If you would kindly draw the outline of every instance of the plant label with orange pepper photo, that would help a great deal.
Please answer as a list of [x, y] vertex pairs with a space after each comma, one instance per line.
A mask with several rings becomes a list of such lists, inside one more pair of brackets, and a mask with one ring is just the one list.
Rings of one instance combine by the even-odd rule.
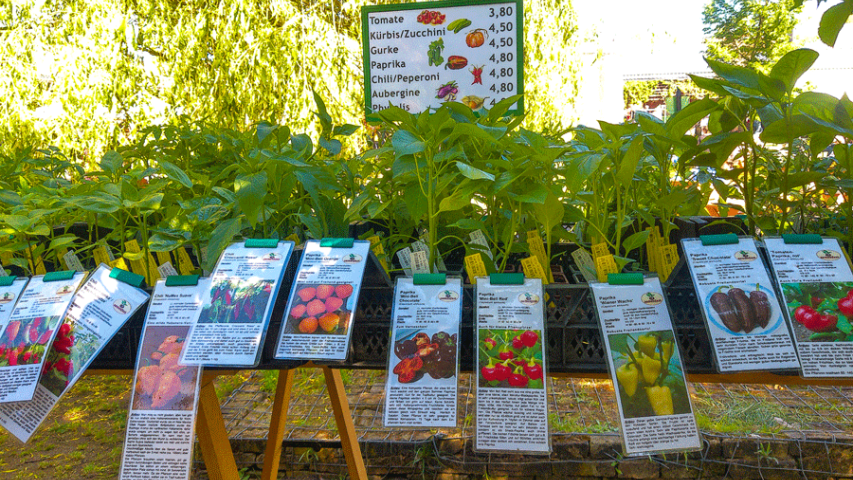
[[272, 245], [252, 246], [248, 243], [233, 243], [223, 251], [210, 278], [210, 284], [204, 291], [203, 306], [187, 337], [187, 345], [182, 351], [181, 361], [186, 365], [254, 366], [258, 363], [263, 342], [272, 313], [273, 304], [281, 287], [284, 274], [294, 246], [291, 241], [279, 241]]
[[456, 427], [457, 421], [458, 338], [462, 307], [462, 282], [460, 277], [448, 278], [441, 284], [421, 284], [412, 278], [401, 277], [396, 280], [392, 319], [392, 347], [389, 355], [383, 423], [387, 427]]
[[784, 311], [794, 338], [802, 369], [802, 375], [807, 378], [853, 377], [853, 364], [849, 360], [853, 355], [853, 272], [844, 251], [836, 238], [822, 238], [820, 243], [787, 243], [781, 238], [766, 238], [764, 242], [783, 297]]
[[[180, 355], [186, 344], [187, 332], [202, 308], [204, 294], [210, 287], [210, 279], [199, 279], [199, 285], [167, 286], [163, 280], [157, 281], [145, 321], [136, 366], [119, 478], [189, 478], [192, 464], [194, 429], [202, 367], [185, 365], [179, 362]], [[159, 436], [157, 432], [170, 432]]]
[[792, 338], [784, 319], [782, 307], [773, 287], [772, 280], [759, 252], [758, 246], [753, 238], [731, 236], [729, 237], [710, 236], [698, 239], [683, 239], [682, 243], [685, 259], [690, 271], [699, 305], [705, 319], [718, 370], [724, 373], [743, 371], [757, 371], [798, 369], [799, 365]]
[[613, 285], [602, 283], [590, 283], [605, 344], [609, 370], [617, 397], [624, 451], [627, 456], [698, 450], [702, 445], [692, 407], [678, 345], [659, 278], [655, 276], [647, 276], [640, 285]]
[[[111, 268], [102, 263], [77, 291], [77, 287], [87, 274], [78, 272], [69, 280], [43, 283], [39, 277], [34, 277], [22, 295], [21, 303], [27, 300], [29, 287], [41, 283], [42, 288], [55, 295], [59, 292], [77, 292], [58, 294], [63, 303], [68, 302], [68, 309], [57, 315], [42, 315], [20, 320], [15, 315], [4, 333], [4, 340], [17, 331], [17, 335], [11, 342], [25, 345], [18, 359], [30, 367], [37, 367], [41, 374], [31, 401], [0, 405], [0, 423], [21, 441], [26, 442], [63, 396], [80, 378], [98, 354], [138, 309], [147, 303], [149, 295], [143, 290], [110, 277]], [[53, 313], [60, 312], [55, 303]], [[23, 308], [20, 302], [15, 311]]]
[[323, 246], [321, 241], [309, 239], [305, 246], [282, 320], [281, 332], [277, 344], [275, 358], [296, 359], [326, 359], [345, 360], [347, 353], [362, 280], [370, 253], [370, 241], [354, 240], [351, 246]]
[[548, 384], [545, 359], [544, 294], [541, 278], [525, 278], [521, 284], [493, 283], [492, 277], [481, 277], [476, 284], [475, 299], [476, 364], [475, 369], [476, 387], [475, 450], [546, 454], [551, 451], [548, 421]]

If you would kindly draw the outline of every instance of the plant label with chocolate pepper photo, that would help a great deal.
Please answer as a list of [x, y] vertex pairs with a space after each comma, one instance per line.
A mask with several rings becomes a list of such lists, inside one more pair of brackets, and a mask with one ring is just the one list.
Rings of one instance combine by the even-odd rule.
[[685, 257], [712, 344], [718, 370], [725, 373], [742, 371], [798, 369], [799, 365], [791, 336], [784, 320], [782, 308], [773, 287], [772, 281], [761, 257], [756, 242], [751, 238], [733, 236], [729, 239], [705, 237], [705, 245], [701, 239], [683, 239], [682, 244]]
[[505, 284], [492, 282], [494, 277], [479, 277], [476, 282], [475, 301], [476, 361], [475, 376], [476, 380], [475, 451], [502, 451], [547, 454], [551, 451], [548, 423], [547, 376], [545, 360], [544, 309], [545, 298], [541, 280], [537, 278], [525, 278], [521, 284]]
[[292, 287], [284, 315], [275, 353], [276, 359], [291, 359], [344, 360], [349, 350], [349, 344], [362, 281], [370, 253], [370, 241], [354, 240], [351, 247], [339, 246], [323, 246], [321, 241], [309, 240], [306, 244]]
[[843, 249], [836, 238], [821, 238], [819, 243], [788, 243], [780, 237], [767, 237], [764, 241], [778, 284], [783, 296], [784, 311], [793, 336], [802, 369], [802, 376], [809, 378], [853, 377], [853, 364], [849, 361], [853, 354], [853, 281], [853, 272]]
[[392, 350], [389, 354], [384, 415], [383, 419], [385, 427], [455, 427], [457, 423], [458, 339], [462, 307], [462, 282], [460, 277], [447, 278], [444, 283], [426, 284], [419, 282], [420, 276], [413, 278], [401, 277], [396, 280], [391, 322], [392, 326]]
[[688, 391], [681, 357], [659, 278], [655, 276], [647, 276], [640, 285], [611, 285], [603, 283], [590, 283], [606, 350], [609, 369], [617, 398], [622, 434], [624, 454], [628, 456], [699, 450], [702, 444]]

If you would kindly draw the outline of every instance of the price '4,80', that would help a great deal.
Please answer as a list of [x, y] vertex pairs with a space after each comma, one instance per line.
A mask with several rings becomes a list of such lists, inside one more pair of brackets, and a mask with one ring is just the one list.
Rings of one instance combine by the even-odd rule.
[[514, 92], [514, 83], [501, 83], [499, 84], [492, 84], [489, 90], [492, 92], [499, 93]]

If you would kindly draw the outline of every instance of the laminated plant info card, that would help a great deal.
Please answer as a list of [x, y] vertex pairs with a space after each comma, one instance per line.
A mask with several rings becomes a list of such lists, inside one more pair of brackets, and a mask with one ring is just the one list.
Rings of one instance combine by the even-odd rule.
[[544, 454], [551, 452], [548, 427], [547, 388], [544, 356], [544, 297], [541, 279], [528, 278], [519, 284], [494, 284], [491, 277], [478, 277], [475, 294], [476, 310], [475, 316], [477, 361], [475, 378], [476, 382], [475, 451], [509, 451]]
[[[8, 323], [11, 315], [17, 302], [20, 298], [22, 292], [29, 280], [27, 277], [17, 277], [10, 284], [0, 286], [0, 332], [5, 332]], [[0, 346], [0, 363], [6, 362], [8, 364], [9, 359], [8, 356], [11, 352], [8, 345]], [[5, 279], [11, 279], [14, 277], [1, 277]]]
[[346, 360], [352, 331], [352, 325], [370, 249], [370, 241], [354, 240], [346, 246], [335, 246], [334, 241], [323, 246], [325, 241], [311, 240], [306, 243], [282, 322], [281, 332], [274, 358], [285, 359]]
[[179, 356], [185, 345], [185, 339], [189, 329], [197, 317], [203, 305], [203, 293], [209, 289], [210, 279], [200, 279], [197, 285], [167, 286], [163, 280], [157, 282], [147, 314], [138, 355], [120, 474], [121, 480], [145, 480], [153, 478], [190, 478], [194, 432], [202, 367], [178, 364]]
[[6, 354], [0, 361], [0, 403], [27, 401], [33, 399], [47, 352], [56, 335], [59, 323], [72, 301], [74, 293], [85, 278], [86, 273], [76, 273], [67, 278], [54, 281], [45, 281], [45, 276], [35, 276], [27, 284], [14, 308], [7, 324], [0, 337], [0, 344], [5, 346]]
[[681, 358], [659, 279], [655, 277], [645, 277], [642, 284], [628, 285], [591, 284], [601, 327], [610, 370], [619, 408], [624, 452], [629, 456], [678, 451], [696, 450], [702, 447], [687, 387]]
[[251, 367], [257, 365], [274, 304], [294, 245], [292, 241], [258, 240], [256, 245], [251, 239], [244, 243], [233, 243], [223, 251], [212, 274], [209, 288], [204, 291], [203, 306], [198, 318], [190, 328], [186, 345], [181, 354], [181, 362], [186, 365], [231, 366]]
[[[59, 327], [44, 365], [44, 370], [31, 401], [0, 405], [0, 424], [21, 440], [26, 442], [62, 397], [82, 376], [85, 371], [98, 354], [138, 309], [148, 301], [149, 296], [145, 291], [110, 276], [112, 269], [102, 263], [76, 293]], [[74, 276], [83, 279], [84, 273], [78, 273]]]
[[841, 246], [835, 238], [822, 238], [818, 244], [786, 244], [782, 238], [765, 238], [765, 244], [781, 291], [784, 298], [785, 313], [791, 328], [802, 368], [802, 375], [807, 378], [830, 377], [853, 377], [853, 301], [853, 273]]
[[768, 273], [760, 257], [756, 243], [752, 238], [731, 236], [731, 242], [704, 245], [700, 239], [682, 239], [683, 249], [693, 280], [698, 302], [706, 320], [706, 325], [714, 349], [718, 370], [725, 373], [741, 371], [795, 369], [799, 368], [794, 346]]
[[457, 422], [458, 336], [462, 305], [462, 284], [460, 278], [448, 278], [438, 284], [420, 284], [417, 278], [401, 277], [396, 280], [392, 321], [392, 347], [389, 356], [384, 423], [385, 427], [455, 427]]

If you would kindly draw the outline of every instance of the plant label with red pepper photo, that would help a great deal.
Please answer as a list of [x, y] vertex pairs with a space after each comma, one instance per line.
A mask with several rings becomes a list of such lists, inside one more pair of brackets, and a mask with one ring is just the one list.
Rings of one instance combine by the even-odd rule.
[[746, 237], [736, 237], [732, 234], [731, 239], [716, 237], [731, 243], [707, 240], [704, 246], [701, 239], [683, 239], [682, 244], [685, 257], [713, 347], [718, 370], [722, 372], [782, 370], [800, 368], [790, 332], [784, 320], [782, 308], [773, 287], [772, 281], [754, 240]]
[[58, 323], [72, 302], [74, 295], [57, 293], [68, 291], [75, 292], [86, 277], [86, 273], [76, 273], [71, 278], [47, 282], [44, 281], [44, 276], [34, 276], [19, 295], [18, 300], [0, 336], [0, 346], [3, 354], [0, 358], [0, 375], [4, 379], [0, 384], [0, 403], [29, 401], [33, 398], [45, 359], [45, 354], [56, 335]]
[[248, 242], [232, 244], [223, 251], [210, 278], [210, 284], [204, 293], [203, 306], [196, 321], [190, 329], [186, 345], [181, 354], [181, 362], [188, 365], [254, 366], [258, 363], [263, 342], [272, 313], [272, 309], [294, 246], [292, 241], [279, 241], [274, 244], [263, 244], [257, 247]]
[[[78, 285], [85, 277], [85, 273], [78, 272], [62, 286], [55, 282], [42, 283], [47, 292], [71, 288], [76, 294], [60, 296], [70, 302], [64, 315], [40, 315], [24, 319], [14, 316], [0, 342], [6, 342], [7, 335], [16, 346], [17, 360], [7, 356], [7, 361], [18, 361], [38, 369], [40, 376], [31, 401], [0, 405], [0, 423], [19, 439], [26, 442], [66, 392], [75, 384], [98, 354], [138, 309], [147, 303], [149, 295], [143, 290], [110, 277], [111, 268], [102, 263], [78, 290]], [[29, 297], [27, 290], [42, 280], [35, 276], [22, 295], [21, 302], [25, 302]], [[59, 311], [59, 306], [54, 304], [53, 314]], [[122, 309], [114, 308], [115, 303], [122, 304]], [[23, 307], [20, 302], [15, 312]]]
[[[156, 282], [139, 347], [131, 399], [119, 478], [189, 478], [191, 472], [193, 435], [201, 376], [201, 367], [184, 365], [178, 360], [186, 344], [187, 333], [202, 308], [204, 294], [210, 287], [210, 279], [200, 279], [199, 285], [167, 286], [163, 280]], [[189, 435], [177, 435], [167, 439], [157, 434], [159, 429], [174, 431], [189, 432]], [[183, 475], [175, 474], [182, 471]]]
[[[17, 302], [20, 298], [23, 291], [29, 280], [27, 277], [16, 278], [10, 285], [0, 286], [0, 335], [5, 331]], [[0, 361], [1, 363], [9, 345], [5, 344], [0, 344], [5, 346], [0, 347]]]
[[849, 360], [853, 355], [853, 271], [837, 239], [825, 238], [819, 244], [804, 244], [786, 243], [782, 238], [765, 238], [765, 244], [784, 299], [784, 308], [800, 360], [803, 376], [807, 378], [853, 377], [853, 364]]
[[617, 398], [621, 425], [624, 452], [627, 456], [698, 450], [702, 445], [693, 411], [677, 341], [658, 276], [647, 276], [640, 285], [611, 285], [603, 283], [590, 283], [606, 348], [608, 364]]
[[306, 243], [282, 320], [282, 325], [276, 349], [275, 358], [301, 359], [329, 359], [344, 360], [347, 353], [363, 275], [370, 256], [370, 241], [354, 240], [351, 247], [322, 246], [322, 241], [311, 240]]
[[[368, 116], [393, 106], [412, 113], [419, 113], [439, 107], [443, 102], [461, 102], [480, 115], [505, 99], [523, 94], [523, 5], [521, 0], [474, 0], [462, 3], [454, 1], [431, 2], [425, 11], [420, 3], [379, 5], [362, 7], [362, 16], [365, 90], [365, 110]], [[523, 97], [509, 106], [509, 114], [523, 115]]]
[[475, 428], [475, 451], [508, 451], [547, 454], [551, 449], [548, 429], [547, 382], [545, 359], [544, 314], [544, 295], [541, 280], [536, 278], [525, 278], [522, 284], [493, 284], [490, 276], [477, 279], [475, 298], [476, 309], [475, 318], [477, 360], [475, 371], [477, 380]]
[[422, 284], [417, 280], [407, 277], [401, 277], [396, 280], [392, 321], [392, 350], [389, 356], [384, 415], [383, 419], [385, 427], [456, 427], [457, 421], [458, 338], [462, 307], [462, 278], [447, 278], [444, 284]]

